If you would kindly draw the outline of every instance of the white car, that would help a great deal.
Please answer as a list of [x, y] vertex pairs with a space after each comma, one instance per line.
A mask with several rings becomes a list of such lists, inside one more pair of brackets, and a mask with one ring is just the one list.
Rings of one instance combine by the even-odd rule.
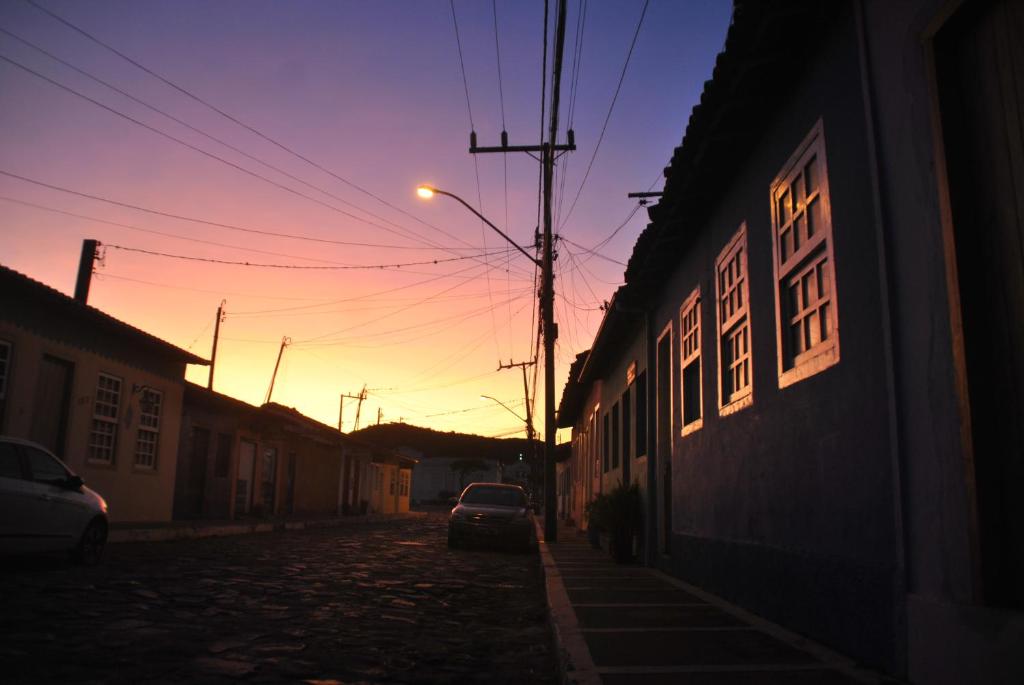
[[108, 529], [107, 504], [99, 494], [84, 486], [82, 479], [71, 471], [65, 464], [43, 447], [30, 441], [0, 436], [0, 554], [17, 554], [67, 550], [83, 563], [91, 565], [99, 561], [106, 543]]

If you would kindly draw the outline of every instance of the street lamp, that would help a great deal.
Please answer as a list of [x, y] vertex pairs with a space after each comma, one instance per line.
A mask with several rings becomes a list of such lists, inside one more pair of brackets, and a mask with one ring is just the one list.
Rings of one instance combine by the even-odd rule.
[[421, 184], [416, 190], [418, 197], [425, 199], [431, 199], [435, 194], [442, 195], [455, 199], [508, 242], [539, 267], [542, 266], [541, 260], [537, 259], [531, 255], [522, 247], [479, 212], [459, 196], [426, 184]]
[[526, 419], [513, 410], [504, 403], [497, 399], [491, 396], [485, 395], [480, 395], [480, 399], [483, 400], [485, 399], [493, 401], [500, 405], [508, 411], [525, 423], [529, 423]]
[[[540, 269], [542, 274], [542, 285], [540, 294], [541, 328], [544, 340], [545, 362], [545, 440], [544, 463], [544, 529], [545, 541], [553, 544], [557, 539], [555, 476], [555, 439], [554, 378], [554, 346], [557, 335], [557, 326], [554, 321], [553, 259], [550, 200], [553, 169], [551, 144], [544, 144], [545, 172], [545, 227], [542, 254], [542, 259], [535, 258], [468, 203], [459, 196], [426, 184], [421, 184], [417, 189], [417, 194], [424, 199], [430, 199], [436, 194], [447, 196], [457, 201], [518, 250]], [[553, 140], [555, 128], [553, 115], [552, 134]], [[532, 434], [532, 427], [528, 421], [528, 429]]]

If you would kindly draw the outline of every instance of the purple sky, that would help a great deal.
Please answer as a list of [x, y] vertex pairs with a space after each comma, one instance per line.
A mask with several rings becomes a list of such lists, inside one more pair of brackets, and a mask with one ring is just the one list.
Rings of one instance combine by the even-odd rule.
[[[467, 149], [470, 124], [449, 2], [80, 1], [38, 0], [42, 5], [168, 79], [352, 183], [389, 202], [388, 206], [259, 138], [143, 72], [23, 1], [0, 4], [0, 27], [308, 184], [304, 185], [181, 126], [0, 33], [0, 54], [155, 128], [320, 201], [306, 199], [196, 152], [0, 61], [0, 170], [125, 203], [246, 228], [393, 247], [355, 247], [254, 235], [153, 215], [62, 193], [0, 175], [0, 196], [93, 217], [86, 220], [0, 199], [0, 222], [5, 240], [0, 262], [70, 294], [82, 238], [97, 238], [108, 246], [89, 303], [176, 344], [208, 356], [214, 311], [222, 298], [228, 301], [217, 375], [217, 389], [250, 402], [262, 403], [281, 336], [291, 336], [273, 398], [328, 423], [337, 422], [338, 394], [372, 388], [362, 421], [377, 415], [443, 429], [504, 435], [523, 425], [499, 406], [478, 401], [479, 394], [493, 395], [522, 414], [522, 384], [518, 372], [494, 372], [498, 361], [531, 356], [532, 267], [450, 199], [417, 200], [412, 190], [425, 181], [477, 202], [476, 169]], [[595, 245], [624, 220], [635, 206], [625, 193], [661, 186], [660, 170], [667, 164], [724, 41], [730, 2], [651, 0], [597, 159], [573, 213], [566, 220], [604, 121], [644, 2], [588, 2], [572, 122], [579, 150], [561, 159], [556, 186], [564, 179], [558, 234], [583, 246]], [[496, 2], [506, 128], [514, 145], [539, 143], [543, 1]], [[621, 280], [623, 266], [594, 257], [580, 264], [581, 250], [562, 242], [557, 267], [559, 337], [556, 397], [560, 394], [570, 360], [589, 344], [602, 318], [598, 307]], [[502, 125], [492, 2], [455, 1], [474, 122], [481, 145], [497, 145]], [[537, 216], [537, 163], [523, 154], [477, 156], [483, 212], [523, 244], [530, 243]], [[211, 259], [311, 266], [397, 264], [502, 250], [502, 255], [387, 270], [271, 270], [176, 260], [120, 250], [114, 245]], [[570, 0], [561, 111], [567, 116], [580, 2]], [[624, 263], [646, 220], [640, 211], [601, 253]], [[114, 226], [96, 219], [172, 234], [180, 238]], [[191, 369], [188, 378], [205, 383], [205, 370]], [[346, 431], [355, 416], [346, 410]]]

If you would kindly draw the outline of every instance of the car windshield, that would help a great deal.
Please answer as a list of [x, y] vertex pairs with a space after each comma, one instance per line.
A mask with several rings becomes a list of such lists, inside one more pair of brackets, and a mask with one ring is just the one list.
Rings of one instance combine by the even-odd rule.
[[462, 496], [461, 503], [466, 504], [473, 504], [516, 507], [526, 507], [526, 500], [524, 494], [521, 490], [510, 488], [488, 487], [473, 487]]

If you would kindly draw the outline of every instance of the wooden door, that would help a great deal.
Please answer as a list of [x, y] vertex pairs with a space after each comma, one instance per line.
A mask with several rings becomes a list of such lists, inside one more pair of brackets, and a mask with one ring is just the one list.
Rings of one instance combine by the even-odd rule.
[[965, 3], [935, 37], [935, 63], [956, 258], [973, 457], [973, 471], [983, 596], [987, 604], [1024, 607], [1024, 141], [1024, 2], [1013, 0], [985, 2], [979, 0]]
[[74, 366], [71, 362], [48, 355], [44, 355], [41, 360], [40, 369], [33, 402], [33, 411], [29, 436], [31, 440], [45, 447], [63, 460]]

